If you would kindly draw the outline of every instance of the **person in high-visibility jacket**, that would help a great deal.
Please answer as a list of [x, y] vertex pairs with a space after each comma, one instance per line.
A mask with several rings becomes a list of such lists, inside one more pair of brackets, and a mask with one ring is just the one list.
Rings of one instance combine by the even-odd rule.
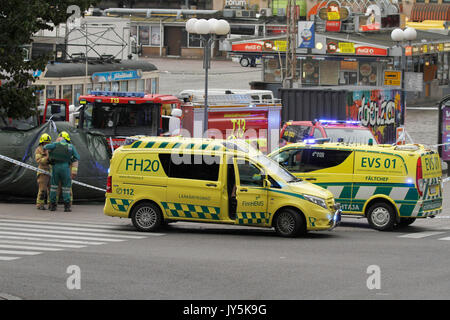
[[67, 143], [66, 138], [70, 138], [67, 132], [62, 132], [56, 141], [57, 142], [46, 145], [43, 149], [49, 150], [50, 163], [52, 164], [52, 173], [50, 183], [50, 204], [49, 208], [52, 212], [56, 210], [58, 186], [61, 181], [62, 195], [64, 203], [64, 212], [71, 212], [71, 198], [70, 194], [72, 181], [71, 176], [70, 165], [74, 160], [78, 161], [80, 157], [75, 148], [72, 144]]
[[[72, 158], [70, 166], [71, 177], [72, 181], [77, 175], [78, 171], [78, 163], [79, 163], [77, 159]], [[62, 131], [59, 135], [59, 137], [63, 138], [67, 143], [72, 144], [71, 139], [68, 133], [64, 131]], [[57, 196], [57, 200], [56, 201], [58, 204], [60, 197], [61, 193], [62, 195], [62, 190], [61, 181], [58, 186]], [[71, 198], [70, 205], [72, 206], [73, 201], [73, 197], [72, 184], [71, 186], [70, 194]]]
[[[38, 164], [38, 168], [46, 171], [50, 171], [49, 155], [47, 150], [44, 149], [44, 146], [51, 143], [51, 137], [46, 132], [40, 136], [39, 144], [35, 151], [35, 160]], [[45, 210], [45, 204], [49, 195], [49, 186], [50, 176], [39, 172], [37, 174], [38, 192], [36, 202], [36, 206], [38, 210]]]

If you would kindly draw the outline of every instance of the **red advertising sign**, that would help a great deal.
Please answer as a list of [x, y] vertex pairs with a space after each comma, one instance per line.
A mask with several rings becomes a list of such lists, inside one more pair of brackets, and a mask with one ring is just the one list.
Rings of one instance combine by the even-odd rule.
[[232, 51], [236, 51], [255, 52], [259, 52], [263, 51], [263, 44], [261, 43], [250, 42], [246, 43], [232, 44]]
[[340, 32], [341, 30], [341, 21], [326, 21], [326, 31], [331, 32]]
[[380, 56], [387, 56], [388, 54], [387, 49], [374, 47], [368, 46], [359, 46], [357, 45], [355, 46], [356, 50], [356, 55], [361, 55]]

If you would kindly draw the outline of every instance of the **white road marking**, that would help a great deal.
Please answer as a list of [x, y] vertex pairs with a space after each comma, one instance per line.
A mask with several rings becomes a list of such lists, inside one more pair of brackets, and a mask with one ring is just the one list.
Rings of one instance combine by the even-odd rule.
[[434, 232], [430, 231], [432, 232], [419, 232], [407, 234], [399, 236], [399, 238], [406, 238], [419, 239], [431, 236], [440, 235], [438, 234], [443, 234], [446, 232]]
[[42, 242], [43, 241], [35, 242], [24, 241], [4, 240], [0, 239], [0, 245], [3, 244], [10, 244], [29, 245], [33, 245], [49, 247], [66, 248], [72, 248], [77, 249], [87, 247], [84, 245], [62, 244], [58, 243]]
[[22, 258], [20, 257], [12, 257], [0, 256], [0, 261], [11, 261], [16, 260]]
[[111, 224], [92, 224], [88, 223], [84, 224], [80, 223], [74, 223], [58, 222], [52, 221], [32, 220], [10, 219], [0, 219], [0, 222], [21, 223], [25, 223], [43, 225], [49, 225], [70, 226], [77, 227], [94, 228], [98, 228], [109, 229], [118, 230], [117, 228], [123, 225]]
[[439, 239], [437, 240], [450, 241], [450, 237], [446, 237], [442, 238]]
[[90, 240], [97, 241], [110, 242], [120, 242], [127, 241], [122, 239], [106, 238], [91, 237], [77, 236], [59, 235], [28, 233], [22, 232], [0, 231], [0, 235], [13, 235], [30, 236], [30, 235], [49, 238], [56, 238], [69, 239]]
[[21, 255], [37, 255], [42, 253], [43, 252], [33, 251], [22, 251], [4, 250], [0, 250], [0, 254], [4, 254]]
[[0, 242], [0, 248], [13, 249], [35, 250], [48, 251], [59, 251], [64, 250], [61, 248], [53, 248], [38, 246], [32, 246], [30, 245], [26, 246], [20, 245], [2, 244]]
[[134, 231], [120, 230], [117, 225], [84, 224], [26, 220], [10, 219], [0, 219], [0, 261], [11, 261], [19, 259], [25, 256], [29, 256], [36, 255], [51, 251], [56, 252], [73, 249], [79, 249], [84, 248], [88, 245], [98, 245], [122, 242], [137, 239], [144, 239], [150, 236], [155, 236], [166, 235], [161, 233], [141, 233]]
[[14, 239], [18, 240], [39, 241], [47, 242], [66, 243], [76, 244], [87, 245], [102, 245], [106, 243], [104, 242], [84, 241], [77, 240], [73, 240], [53, 239], [49, 239], [36, 237], [24, 236], [12, 236], [0, 235], [0, 240], [3, 239]]
[[105, 233], [121, 235], [131, 235], [138, 236], [139, 233], [136, 231], [125, 231], [105, 229], [82, 228], [65, 227], [57, 226], [44, 226], [28, 225], [16, 223], [6, 223], [0, 222], [0, 228], [1, 230], [3, 226], [6, 227], [23, 227], [33, 229], [31, 228], [36, 228], [50, 230], [56, 230], [65, 231], [63, 230], [72, 231], [84, 231], [100, 233]]
[[78, 235], [82, 235], [95, 236], [99, 235], [103, 237], [121, 238], [132, 239], [143, 239], [146, 237], [140, 236], [120, 235], [105, 233], [95, 233], [85, 232], [63, 231], [56, 230], [38, 229], [32, 228], [10, 227], [0, 227], [0, 230], [11, 231], [27, 231], [36, 233], [42, 233], [57, 234]]

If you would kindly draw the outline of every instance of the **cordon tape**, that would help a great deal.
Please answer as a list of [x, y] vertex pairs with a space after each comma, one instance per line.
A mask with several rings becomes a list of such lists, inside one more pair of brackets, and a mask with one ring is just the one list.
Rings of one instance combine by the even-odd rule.
[[[48, 172], [30, 165], [16, 160], [2, 155], [0, 155], [0, 159], [10, 162], [22, 167], [41, 173], [48, 175], [52, 174]], [[104, 189], [89, 185], [78, 181], [72, 180], [72, 183], [75, 184], [89, 188], [104, 192], [106, 192], [106, 190]]]

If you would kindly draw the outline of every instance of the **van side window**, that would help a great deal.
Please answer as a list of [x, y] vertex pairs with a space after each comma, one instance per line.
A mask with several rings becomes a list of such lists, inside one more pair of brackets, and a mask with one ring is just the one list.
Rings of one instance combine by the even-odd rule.
[[352, 151], [338, 150], [312, 149], [304, 149], [302, 154], [300, 172], [307, 172], [319, 170], [334, 167], [339, 165], [345, 161], [352, 153]]
[[196, 180], [217, 181], [218, 179], [220, 167], [220, 162], [210, 164], [211, 160], [207, 163], [202, 155], [166, 154], [159, 154], [159, 158], [166, 174], [169, 178], [190, 179]]
[[301, 160], [302, 158], [302, 150], [300, 149], [289, 149], [291, 150], [286, 150], [279, 153], [274, 159], [276, 161], [282, 166], [291, 172], [302, 172], [301, 168], [302, 164]]
[[263, 172], [257, 167], [251, 163], [250, 163], [246, 161], [245, 163], [238, 163], [238, 167], [240, 183], [240, 186], [251, 186], [262, 187], [263, 185]]

